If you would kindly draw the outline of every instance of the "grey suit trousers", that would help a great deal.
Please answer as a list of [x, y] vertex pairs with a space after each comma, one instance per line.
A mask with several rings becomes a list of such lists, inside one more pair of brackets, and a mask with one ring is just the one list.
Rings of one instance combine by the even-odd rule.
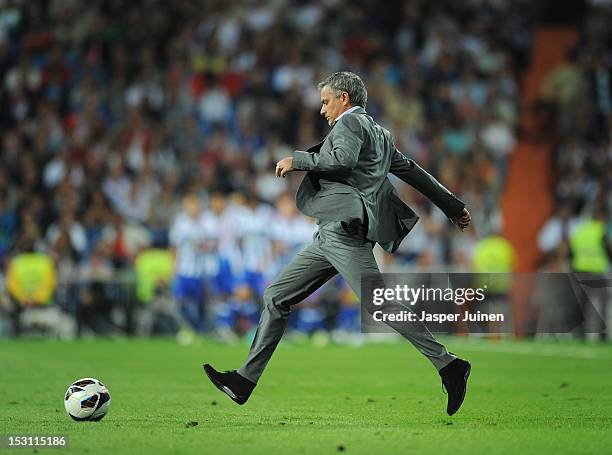
[[[291, 306], [300, 302], [338, 273], [342, 275], [354, 292], [361, 300], [361, 274], [380, 274], [372, 249], [373, 242], [357, 238], [347, 233], [339, 222], [329, 222], [320, 227], [314, 235], [313, 243], [300, 252], [265, 291], [262, 312], [257, 331], [247, 358], [238, 373], [253, 382], [257, 383], [282, 336], [285, 330]], [[389, 325], [407, 339], [440, 370], [455, 358], [444, 346], [437, 341], [424, 325], [417, 330], [412, 326], [409, 330], [400, 323]]]

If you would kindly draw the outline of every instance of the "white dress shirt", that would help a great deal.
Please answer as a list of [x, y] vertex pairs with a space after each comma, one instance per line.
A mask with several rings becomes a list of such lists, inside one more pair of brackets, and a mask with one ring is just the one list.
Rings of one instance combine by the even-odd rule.
[[361, 107], [362, 106], [356, 105], [354, 106], [340, 114], [336, 119], [334, 123], [338, 122], [341, 118], [343, 116], [346, 114], [350, 113]]

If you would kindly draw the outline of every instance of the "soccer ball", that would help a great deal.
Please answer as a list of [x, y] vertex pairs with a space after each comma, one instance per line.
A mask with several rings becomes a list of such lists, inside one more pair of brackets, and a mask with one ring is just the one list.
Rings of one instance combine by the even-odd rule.
[[98, 380], [93, 378], [83, 378], [76, 381], [69, 386], [64, 398], [64, 402], [65, 408], [69, 416], [76, 421], [99, 421], [107, 414], [111, 401], [110, 394], [105, 385]]

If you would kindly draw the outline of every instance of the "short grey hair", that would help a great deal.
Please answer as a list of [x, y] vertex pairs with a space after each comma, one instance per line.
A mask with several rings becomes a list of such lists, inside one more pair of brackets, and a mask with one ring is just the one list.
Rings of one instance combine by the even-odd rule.
[[335, 72], [317, 84], [320, 91], [326, 86], [329, 86], [336, 97], [340, 97], [342, 92], [347, 92], [352, 105], [358, 105], [365, 108], [367, 103], [367, 91], [365, 85], [362, 80], [357, 74], [350, 72]]

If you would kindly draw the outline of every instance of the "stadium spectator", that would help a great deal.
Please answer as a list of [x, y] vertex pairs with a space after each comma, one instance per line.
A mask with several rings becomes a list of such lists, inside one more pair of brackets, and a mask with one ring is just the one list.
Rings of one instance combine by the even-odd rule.
[[53, 295], [57, 285], [56, 269], [51, 258], [43, 254], [31, 252], [31, 248], [25, 247], [27, 251], [14, 257], [9, 263], [6, 281], [6, 287], [13, 301], [13, 332], [18, 335], [24, 332], [41, 330], [56, 337], [68, 339], [74, 337], [76, 333], [76, 325], [73, 319], [68, 315], [57, 305], [52, 305]]

